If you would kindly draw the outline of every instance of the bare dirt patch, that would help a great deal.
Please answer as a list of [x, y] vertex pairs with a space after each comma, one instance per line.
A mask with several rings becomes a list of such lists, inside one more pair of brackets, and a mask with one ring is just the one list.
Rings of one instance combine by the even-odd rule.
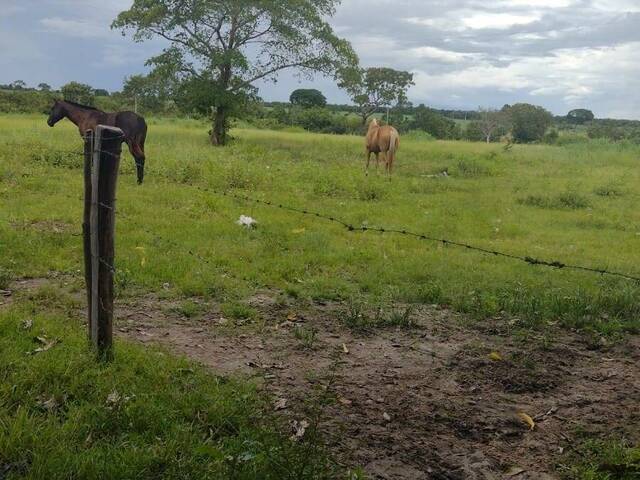
[[[159, 344], [211, 367], [218, 374], [250, 376], [274, 397], [274, 409], [291, 421], [316, 421], [330, 449], [344, 465], [361, 465], [373, 479], [535, 479], [558, 478], [557, 467], [580, 434], [596, 437], [621, 436], [633, 442], [640, 442], [640, 370], [640, 342], [637, 336], [614, 346], [593, 350], [579, 335], [557, 330], [543, 340], [534, 333], [523, 336], [465, 326], [461, 316], [448, 310], [424, 306], [414, 312], [415, 328], [408, 330], [389, 328], [358, 334], [343, 326], [344, 305], [290, 302], [273, 292], [262, 292], [246, 302], [259, 313], [259, 319], [238, 322], [223, 316], [220, 305], [193, 299], [199, 307], [197, 316], [180, 315], [180, 302], [159, 299], [156, 294], [118, 303], [116, 331], [119, 335], [147, 344]], [[319, 392], [332, 400], [316, 419], [310, 417]], [[537, 423], [533, 431], [517, 414], [525, 413]]]

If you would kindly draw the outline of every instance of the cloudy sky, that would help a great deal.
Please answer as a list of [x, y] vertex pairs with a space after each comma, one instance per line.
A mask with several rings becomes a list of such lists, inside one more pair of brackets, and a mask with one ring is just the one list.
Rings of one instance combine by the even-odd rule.
[[[590, 108], [600, 117], [640, 119], [640, 0], [344, 0], [331, 22], [337, 32], [351, 41], [365, 66], [390, 66], [415, 73], [416, 85], [408, 95], [413, 102], [452, 108], [500, 107], [504, 104], [525, 101], [545, 106], [559, 115], [577, 107]], [[130, 0], [0, 0], [0, 84], [20, 79], [32, 85], [44, 81], [56, 87], [72, 79], [110, 90], [120, 89], [124, 76], [144, 71], [143, 61], [163, 48], [160, 42], [137, 44], [108, 28], [116, 14], [130, 4]], [[294, 75], [282, 74], [276, 84], [261, 85], [261, 95], [267, 100], [283, 100], [300, 84]], [[333, 102], [347, 102], [346, 98], [330, 80], [320, 78], [313, 82], [305, 81], [300, 85], [321, 88]]]

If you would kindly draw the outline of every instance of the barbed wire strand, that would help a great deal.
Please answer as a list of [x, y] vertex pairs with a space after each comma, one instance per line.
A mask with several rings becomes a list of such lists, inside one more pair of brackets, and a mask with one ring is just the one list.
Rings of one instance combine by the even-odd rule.
[[[314, 218], [325, 220], [339, 225], [351, 232], [372, 232], [384, 234], [394, 234], [407, 236], [421, 240], [464, 249], [488, 255], [519, 261], [532, 266], [542, 266], [562, 270], [573, 270], [620, 278], [640, 284], [640, 276], [604, 269], [563, 262], [556, 260], [547, 260], [525, 255], [519, 255], [478, 246], [463, 242], [443, 238], [439, 238], [429, 234], [415, 232], [409, 229], [389, 228], [385, 227], [357, 226], [337, 216], [329, 215], [314, 211], [310, 209], [294, 207], [278, 202], [260, 199], [213, 188], [187, 184], [201, 191], [245, 202], [252, 203], [295, 213]], [[101, 150], [99, 152], [115, 157], [120, 155]], [[201, 261], [209, 262], [201, 256]], [[165, 179], [172, 180], [167, 175]]]

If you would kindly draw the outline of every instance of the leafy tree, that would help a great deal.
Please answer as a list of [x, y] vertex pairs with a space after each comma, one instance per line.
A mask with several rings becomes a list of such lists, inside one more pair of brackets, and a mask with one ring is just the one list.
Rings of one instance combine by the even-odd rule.
[[468, 123], [464, 131], [464, 137], [466, 140], [475, 142], [486, 141], [486, 138], [482, 130], [480, 125], [480, 121], [475, 120]]
[[298, 109], [293, 115], [293, 121], [296, 125], [300, 125], [305, 129], [310, 131], [330, 133], [335, 121], [334, 117], [331, 112], [326, 109], [319, 107], [314, 107], [306, 109]]
[[51, 86], [46, 83], [42, 83], [38, 84], [38, 89], [43, 92], [50, 92], [51, 90]]
[[70, 101], [93, 107], [95, 96], [94, 91], [92, 87], [88, 85], [73, 81], [61, 86], [61, 92], [64, 99]]
[[426, 132], [438, 139], [455, 139], [460, 137], [460, 131], [455, 121], [447, 118], [422, 104], [414, 110], [414, 117], [410, 128], [414, 130], [421, 130]]
[[333, 74], [339, 69], [358, 61], [349, 43], [337, 37], [325, 19], [334, 14], [338, 0], [190, 0], [134, 0], [130, 9], [119, 14], [111, 27], [133, 32], [136, 42], [159, 36], [172, 44], [160, 55], [150, 59], [148, 63], [158, 71], [180, 82], [182, 99], [197, 111], [213, 115], [212, 145], [226, 144], [230, 117], [239, 114], [239, 110], [256, 95], [255, 82], [272, 78], [283, 69], [295, 68], [306, 74], [314, 72]]
[[135, 75], [125, 78], [122, 92], [122, 96], [126, 98], [130, 104], [134, 105], [136, 110], [141, 109], [145, 111], [152, 111], [157, 112], [163, 110], [171, 100], [175, 98], [177, 85], [163, 75], [155, 71], [148, 75]]
[[550, 112], [541, 107], [523, 103], [518, 103], [510, 107], [507, 112], [509, 116], [512, 127], [512, 132], [514, 140], [521, 143], [529, 143], [542, 140], [547, 130], [553, 124], [553, 117]]
[[594, 120], [595, 116], [592, 111], [585, 109], [575, 109], [570, 111], [567, 115], [567, 120], [571, 123], [575, 124], [580, 125], [590, 122]]
[[327, 103], [326, 97], [317, 89], [297, 89], [290, 95], [290, 103], [297, 106], [304, 108], [321, 107], [325, 107]]
[[107, 90], [103, 89], [95, 89], [94, 94], [95, 96], [104, 97], [110, 96], [110, 94]]
[[388, 68], [370, 68], [366, 69], [356, 68], [349, 68], [340, 72], [340, 87], [346, 91], [358, 108], [358, 112], [365, 126], [369, 117], [381, 108], [389, 107], [393, 104], [405, 102], [408, 88], [413, 85], [413, 74]]
[[20, 80], [16, 80], [10, 84], [11, 89], [16, 90], [22, 90], [26, 89], [27, 85], [24, 81]]

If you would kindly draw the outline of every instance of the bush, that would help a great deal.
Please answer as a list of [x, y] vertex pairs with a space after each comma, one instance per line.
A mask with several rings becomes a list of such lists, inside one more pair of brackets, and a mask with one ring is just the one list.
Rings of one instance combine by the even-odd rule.
[[422, 130], [428, 133], [438, 139], [459, 139], [462, 135], [459, 127], [456, 122], [445, 117], [423, 105], [416, 108], [414, 118], [409, 125], [409, 129], [414, 130]]
[[606, 124], [595, 124], [590, 126], [587, 132], [588, 137], [592, 139], [604, 139], [612, 141], [620, 141], [626, 138], [625, 132], [623, 128], [612, 125]]
[[49, 92], [27, 91], [10, 91], [0, 90], [0, 113], [49, 113], [54, 101], [55, 95]]
[[553, 197], [537, 195], [530, 195], [525, 198], [519, 200], [519, 204], [548, 209], [584, 209], [589, 207], [591, 205], [587, 197], [575, 192], [566, 192]]
[[429, 133], [422, 130], [409, 130], [402, 136], [406, 139], [417, 141], [433, 141], [434, 137]]
[[515, 141], [521, 143], [530, 143], [540, 141], [544, 138], [546, 132], [553, 122], [553, 116], [544, 108], [524, 103], [520, 103], [514, 105], [507, 110], [512, 123], [513, 129], [512, 133]]
[[545, 135], [543, 139], [543, 143], [550, 145], [555, 145], [558, 143], [559, 137], [559, 132], [555, 129], [553, 129], [548, 132]]
[[308, 131], [314, 132], [336, 134], [345, 134], [351, 132], [354, 125], [353, 121], [349, 121], [344, 115], [334, 114], [326, 108], [321, 108], [315, 107], [304, 109], [294, 109], [290, 112], [291, 124], [300, 126]]

